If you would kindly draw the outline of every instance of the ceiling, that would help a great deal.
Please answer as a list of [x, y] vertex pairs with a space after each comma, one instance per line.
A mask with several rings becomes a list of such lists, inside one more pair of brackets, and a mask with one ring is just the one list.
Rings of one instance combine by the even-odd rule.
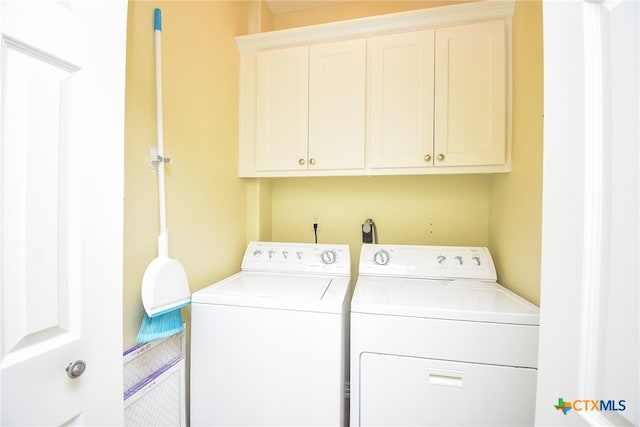
[[265, 0], [273, 14], [280, 14], [295, 11], [320, 7], [351, 1], [354, 0]]

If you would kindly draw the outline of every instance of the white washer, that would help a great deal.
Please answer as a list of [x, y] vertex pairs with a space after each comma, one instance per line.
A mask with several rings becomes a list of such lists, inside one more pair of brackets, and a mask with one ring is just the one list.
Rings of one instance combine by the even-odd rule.
[[361, 252], [359, 275], [351, 304], [351, 426], [381, 426], [474, 425], [497, 426], [533, 425], [536, 387], [539, 311], [537, 307], [497, 283], [495, 267], [487, 248], [395, 245], [364, 245]]
[[350, 253], [347, 245], [251, 242], [245, 251], [241, 272], [192, 294], [191, 385], [191, 425], [223, 426], [290, 425], [343, 425], [345, 416], [345, 385], [348, 374], [348, 345], [346, 328], [349, 316]]

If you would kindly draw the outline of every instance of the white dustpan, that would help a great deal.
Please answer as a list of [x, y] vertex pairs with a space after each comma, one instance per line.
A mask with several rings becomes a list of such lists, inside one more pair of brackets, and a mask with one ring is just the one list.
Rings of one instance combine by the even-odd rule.
[[142, 282], [142, 300], [144, 308], [148, 316], [152, 317], [178, 309], [190, 303], [190, 290], [186, 273], [179, 261], [168, 257], [166, 251], [161, 249], [162, 245], [166, 249], [167, 243], [167, 235], [166, 230], [158, 237], [159, 254], [147, 267], [144, 274]]
[[142, 300], [145, 311], [149, 317], [153, 317], [176, 310], [190, 303], [190, 291], [186, 273], [180, 262], [168, 257], [168, 235], [166, 223], [164, 164], [170, 161], [164, 156], [162, 102], [161, 55], [161, 18], [160, 9], [155, 9], [154, 16], [155, 51], [156, 93], [157, 123], [157, 155], [152, 164], [157, 164], [159, 201], [160, 227], [160, 233], [158, 237], [158, 255], [148, 266], [145, 271], [142, 282]]

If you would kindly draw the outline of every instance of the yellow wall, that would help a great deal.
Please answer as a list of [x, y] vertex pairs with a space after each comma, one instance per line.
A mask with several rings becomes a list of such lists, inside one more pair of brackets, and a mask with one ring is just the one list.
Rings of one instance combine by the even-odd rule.
[[489, 234], [490, 249], [498, 266], [500, 280], [522, 296], [537, 304], [540, 300], [542, 173], [543, 135], [543, 76], [542, 1], [518, 1], [513, 20], [513, 112], [513, 138], [512, 173], [505, 175], [493, 175], [491, 181], [491, 188]]
[[[166, 170], [167, 219], [169, 231], [170, 256], [179, 260], [186, 269], [192, 292], [236, 271], [246, 243], [247, 211], [246, 182], [237, 178], [238, 134], [238, 54], [234, 36], [247, 33], [247, 2], [223, 1], [129, 1], [127, 49], [125, 151], [124, 349], [134, 345], [143, 313], [140, 296], [141, 282], [145, 268], [157, 253], [156, 240], [159, 228], [157, 197], [157, 175], [148, 168], [149, 148], [156, 146], [155, 91], [153, 40], [153, 8], [162, 8], [163, 27], [162, 35], [165, 154], [174, 161]], [[184, 319], [189, 320], [189, 308], [183, 310]]]
[[486, 246], [488, 242], [487, 230], [489, 206], [489, 177], [476, 175], [458, 175], [454, 176], [376, 177], [310, 178], [275, 179], [272, 183], [272, 238], [277, 241], [290, 241], [313, 242], [314, 236], [311, 225], [314, 215], [319, 219], [318, 241], [322, 243], [345, 243], [350, 245], [353, 266], [351, 274], [356, 274], [362, 240], [361, 225], [368, 217], [376, 223], [380, 243], [451, 245], [475, 245]]
[[[125, 184], [124, 349], [134, 345], [143, 312], [140, 299], [140, 286], [144, 270], [155, 256], [158, 227], [156, 175], [148, 167], [148, 149], [156, 145], [152, 15], [154, 6], [163, 8], [163, 60], [165, 136], [166, 154], [175, 162], [167, 168], [167, 216], [170, 233], [170, 255], [184, 263], [193, 292], [238, 270], [247, 239], [295, 241], [312, 241], [311, 216], [320, 217], [319, 241], [347, 243], [351, 245], [353, 261], [357, 266], [360, 247], [360, 224], [369, 216], [376, 221], [381, 243], [488, 245], [495, 257], [500, 281], [537, 304], [539, 300], [542, 149], [542, 2], [518, 0], [513, 21], [514, 76], [513, 173], [498, 175], [423, 176], [266, 179], [237, 179], [238, 53], [234, 37], [255, 30], [279, 29], [432, 6], [438, 2], [356, 2], [276, 16], [250, 1], [139, 1], [129, 2], [127, 61]], [[189, 308], [182, 311], [188, 321]]]
[[[513, 18], [513, 173], [488, 176], [424, 176], [356, 178], [275, 179], [272, 184], [272, 240], [310, 241], [313, 237], [308, 225], [313, 215], [319, 215], [321, 223], [320, 241], [350, 243], [353, 261], [357, 264], [361, 245], [360, 224], [370, 216], [378, 224], [380, 242], [410, 244], [487, 245], [495, 257], [499, 280], [505, 285], [535, 303], [539, 302], [542, 169], [542, 34], [541, 1], [519, 0]], [[369, 2], [361, 1], [273, 16], [274, 30], [438, 5], [443, 2]]]
[[443, 6], [474, 1], [479, 0], [418, 0], [406, 1], [396, 0], [392, 1], [378, 0], [353, 0], [355, 1], [344, 2], [305, 11], [292, 12], [279, 14], [273, 17], [273, 23], [274, 29], [283, 29], [302, 26], [319, 24], [342, 20], [352, 19], [426, 8]]

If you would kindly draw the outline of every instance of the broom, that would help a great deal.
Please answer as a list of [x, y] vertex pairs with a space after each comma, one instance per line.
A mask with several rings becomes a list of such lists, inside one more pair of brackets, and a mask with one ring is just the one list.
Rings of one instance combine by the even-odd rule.
[[183, 330], [184, 326], [180, 309], [190, 303], [190, 291], [186, 273], [180, 262], [168, 257], [168, 234], [166, 225], [164, 171], [164, 163], [170, 160], [164, 157], [163, 132], [162, 99], [161, 60], [161, 9], [154, 9], [154, 16], [156, 90], [157, 124], [157, 161], [153, 161], [158, 164], [158, 187], [159, 197], [160, 231], [158, 238], [158, 255], [147, 267], [144, 274], [142, 284], [142, 299], [145, 312], [141, 327], [136, 340], [141, 343], [170, 336]]

